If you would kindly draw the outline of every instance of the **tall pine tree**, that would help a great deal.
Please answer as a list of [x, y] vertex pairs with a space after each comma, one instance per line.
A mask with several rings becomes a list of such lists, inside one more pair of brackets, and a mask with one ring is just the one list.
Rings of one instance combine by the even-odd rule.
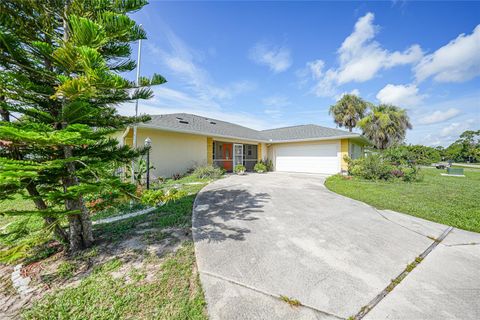
[[[68, 243], [72, 252], [91, 246], [93, 239], [91, 221], [82, 195], [99, 192], [107, 188], [129, 193], [133, 186], [123, 182], [113, 174], [115, 168], [128, 163], [140, 154], [126, 146], [119, 146], [117, 141], [111, 138], [112, 133], [132, 123], [148, 120], [147, 117], [136, 118], [120, 116], [114, 107], [118, 104], [152, 97], [150, 86], [167, 82], [162, 76], [155, 74], [149, 79], [142, 77], [139, 85], [122, 77], [122, 73], [135, 69], [136, 63], [130, 59], [132, 42], [146, 38], [145, 32], [127, 15], [142, 8], [147, 2], [143, 0], [2, 0], [0, 7], [0, 200], [19, 194], [34, 201], [37, 211], [13, 212], [17, 214], [35, 214], [43, 216], [47, 224], [54, 226], [56, 236]], [[69, 227], [67, 232], [58, 225], [58, 218], [62, 215], [67, 215]]]

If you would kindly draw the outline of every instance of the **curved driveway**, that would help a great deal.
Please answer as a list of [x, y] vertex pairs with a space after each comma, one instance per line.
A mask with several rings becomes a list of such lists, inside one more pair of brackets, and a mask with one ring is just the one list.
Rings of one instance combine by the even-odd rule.
[[[390, 211], [379, 211], [363, 203], [333, 193], [324, 188], [324, 176], [305, 174], [269, 173], [227, 177], [210, 184], [199, 193], [195, 203], [193, 215], [193, 234], [198, 267], [211, 319], [331, 319], [346, 318], [356, 314], [376, 296], [419, 255], [449, 227]], [[454, 229], [439, 246], [365, 317], [372, 319], [467, 318], [480, 319], [480, 270], [480, 234]], [[303, 306], [293, 307], [281, 300], [282, 296], [299, 301]]]

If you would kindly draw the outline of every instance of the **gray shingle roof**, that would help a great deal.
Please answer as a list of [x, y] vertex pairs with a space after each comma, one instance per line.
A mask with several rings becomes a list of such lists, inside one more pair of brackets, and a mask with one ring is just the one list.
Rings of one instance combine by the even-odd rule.
[[151, 121], [139, 126], [155, 127], [156, 128], [176, 131], [203, 134], [217, 136], [246, 139], [251, 140], [262, 140], [262, 136], [259, 136], [259, 131], [238, 125], [223, 121], [195, 115], [183, 113], [177, 113], [175, 114], [151, 115]]
[[323, 138], [330, 138], [351, 136], [354, 137], [358, 137], [358, 134], [353, 133], [342, 130], [331, 128], [310, 124], [306, 125], [303, 125], [287, 127], [280, 128], [261, 131], [268, 140], [279, 141], [302, 140], [308, 139]]
[[229, 138], [269, 142], [276, 142], [302, 140], [320, 139], [351, 136], [358, 137], [358, 134], [337, 129], [329, 128], [311, 124], [259, 131], [231, 123], [219, 120], [191, 114], [180, 113], [175, 114], [151, 115], [151, 119], [148, 123], [139, 124], [139, 127], [146, 127], [155, 128], [173, 131], [193, 133]]

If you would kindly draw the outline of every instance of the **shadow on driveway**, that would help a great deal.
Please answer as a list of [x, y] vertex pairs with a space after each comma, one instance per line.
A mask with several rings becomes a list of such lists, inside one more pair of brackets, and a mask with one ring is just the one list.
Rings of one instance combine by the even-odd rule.
[[195, 202], [193, 214], [194, 215], [193, 226], [194, 231], [193, 233], [195, 241], [221, 242], [229, 239], [241, 241], [245, 240], [245, 235], [250, 233], [250, 229], [245, 227], [245, 222], [257, 220], [260, 218], [255, 215], [262, 212], [263, 204], [270, 199], [270, 195], [266, 193], [251, 193], [243, 189], [215, 189], [204, 191], [200, 193]]

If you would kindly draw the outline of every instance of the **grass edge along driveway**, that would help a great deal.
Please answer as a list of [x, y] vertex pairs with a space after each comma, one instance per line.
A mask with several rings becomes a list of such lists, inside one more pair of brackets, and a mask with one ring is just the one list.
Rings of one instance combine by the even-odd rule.
[[380, 209], [388, 209], [459, 228], [480, 233], [480, 170], [472, 169], [465, 169], [465, 178], [440, 176], [444, 171], [426, 167], [422, 171], [424, 177], [423, 181], [410, 183], [400, 182], [373, 181], [356, 178], [348, 179], [339, 175], [332, 176], [327, 179], [325, 184], [328, 189], [339, 194], [361, 201]]

